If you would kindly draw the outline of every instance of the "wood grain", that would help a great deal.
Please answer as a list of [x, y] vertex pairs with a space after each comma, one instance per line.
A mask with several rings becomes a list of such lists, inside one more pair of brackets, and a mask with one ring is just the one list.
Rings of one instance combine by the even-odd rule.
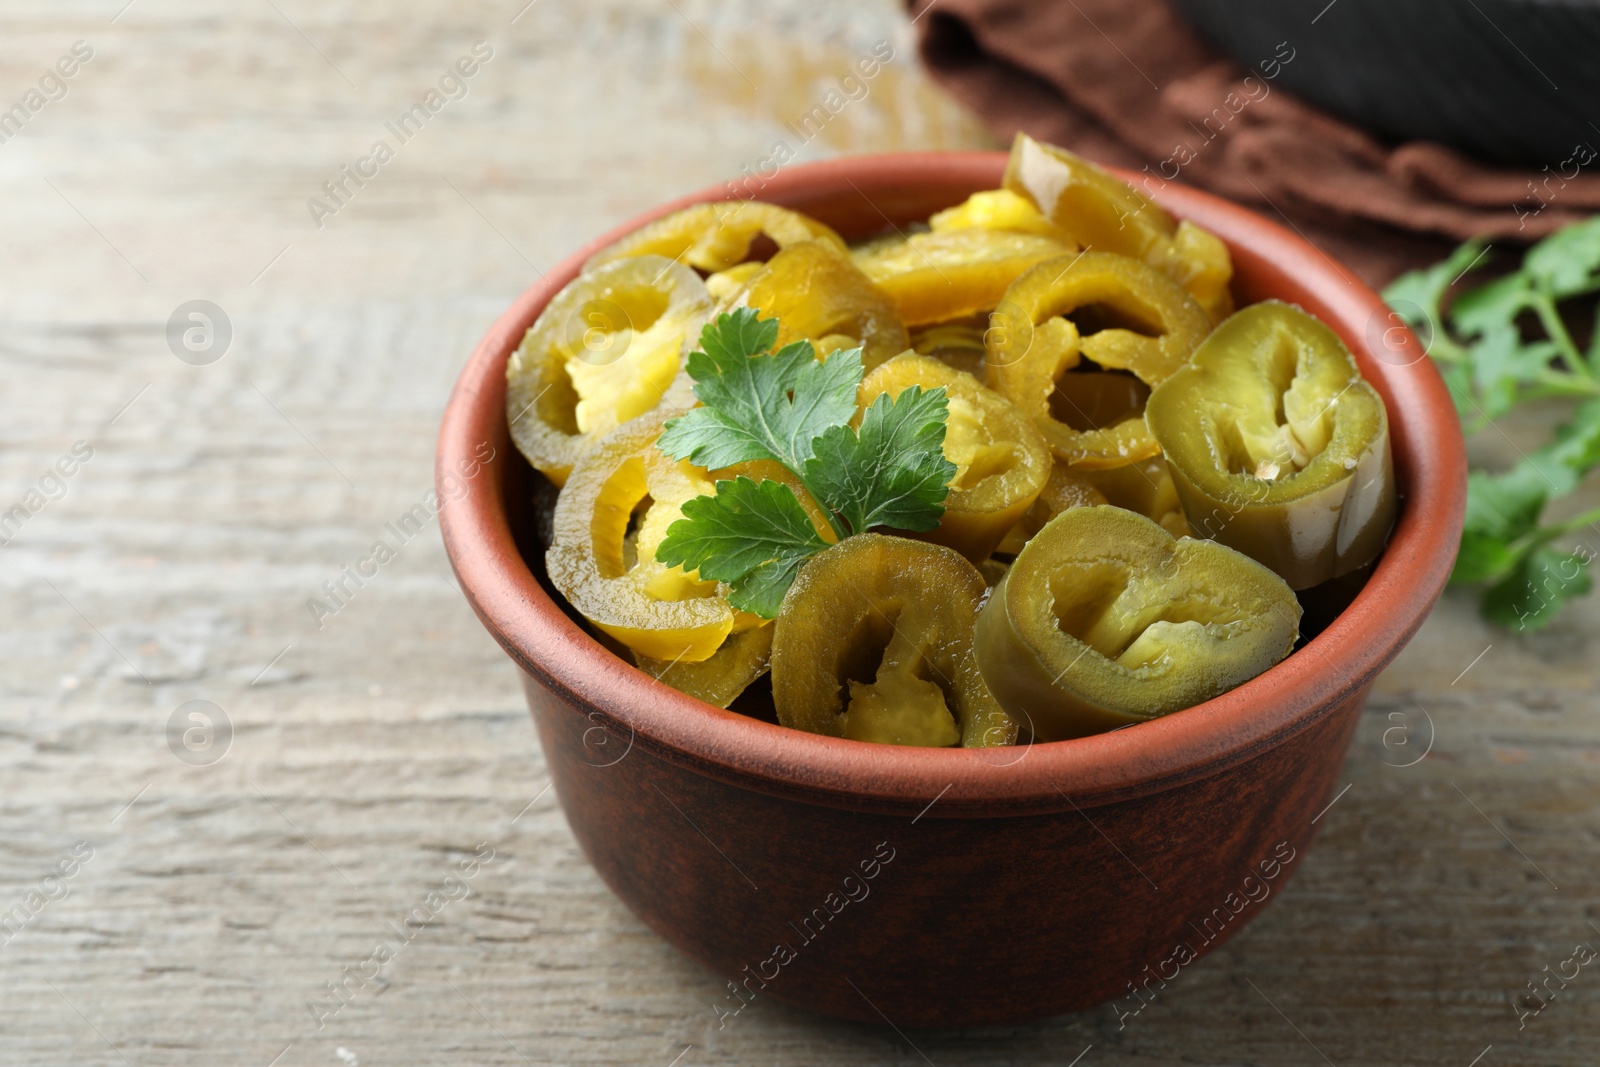
[[[888, 0], [720, 5], [682, 0], [333, 4], [281, 0], [230, 7], [161, 0], [15, 0], [0, 16], [0, 102], [20, 98], [79, 39], [92, 58], [0, 151], [0, 513], [25, 497], [77, 440], [94, 454], [1, 550], [0, 923], [21, 906], [27, 920], [0, 934], [0, 1060], [8, 1064], [662, 1064], [1061, 1064], [1106, 1064], [1468, 1064], [1492, 1043], [1481, 1064], [1590, 1065], [1600, 1032], [1600, 974], [1587, 968], [1520, 1032], [1513, 997], [1600, 932], [1592, 894], [1600, 845], [1600, 724], [1594, 717], [1597, 606], [1588, 601], [1538, 638], [1493, 633], [1455, 593], [1378, 685], [1316, 846], [1259, 921], [1121, 1025], [1111, 1008], [1000, 1032], [915, 1032], [831, 1022], [761, 1001], [718, 1030], [720, 983], [653, 937], [607, 893], [576, 848], [554, 803], [514, 673], [455, 590], [432, 524], [318, 629], [306, 603], [425, 496], [437, 417], [455, 373], [480, 332], [544, 264], [638, 209], [754, 165], [875, 41], [890, 40], [898, 57], [804, 152], [985, 145], [983, 136], [916, 73], [905, 20]], [[481, 39], [495, 56], [320, 230], [305, 203]], [[206, 367], [176, 360], [163, 335], [173, 309], [194, 298], [220, 304], [234, 328], [227, 355]], [[190, 699], [221, 706], [234, 734], [224, 757], [202, 767], [177, 760], [166, 739], [169, 717]], [[425, 903], [482, 843], [493, 849], [461, 900]], [[344, 983], [347, 1005], [317, 1021], [328, 983]], [[421, 905], [429, 918], [402, 945], [393, 928]], [[399, 950], [369, 979], [362, 967], [383, 939]], [[1488, 439], [1485, 458], [1513, 457], [1515, 441]], [[52, 880], [79, 841], [93, 856]]]

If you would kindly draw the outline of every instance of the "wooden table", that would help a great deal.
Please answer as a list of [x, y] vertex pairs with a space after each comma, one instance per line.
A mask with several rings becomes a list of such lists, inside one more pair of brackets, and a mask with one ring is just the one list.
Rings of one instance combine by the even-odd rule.
[[[1599, 944], [1600, 734], [1593, 701], [1599, 608], [1588, 602], [1538, 638], [1495, 633], [1454, 593], [1377, 687], [1315, 849], [1262, 918], [1121, 1026], [1111, 1008], [1005, 1031], [914, 1033], [823, 1020], [764, 1001], [720, 1031], [713, 1008], [722, 984], [655, 938], [608, 894], [577, 850], [553, 798], [512, 670], [458, 595], [431, 523], [330, 617], [307, 607], [429, 490], [433, 433], [451, 381], [476, 338], [540, 267], [638, 209], [757, 164], [860, 54], [886, 39], [897, 58], [804, 149], [804, 154], [989, 143], [912, 65], [910, 30], [891, 0], [711, 4], [708, 0], [509, 0], [357, 5], [261, 0], [226, 6], [177, 0], [11, 0], [0, 20], [0, 104], [24, 97], [81, 40], [91, 52], [0, 148], [0, 512], [24, 505], [0, 558], [4, 703], [0, 740], [0, 1056], [4, 1064], [939, 1064], [1594, 1064], [1600, 1033], [1600, 969], [1587, 968], [1519, 1033], [1516, 997], [1583, 940]], [[223, 308], [232, 340], [192, 336], [198, 352], [167, 342], [168, 318], [194, 299]], [[482, 40], [472, 77], [444, 83], [437, 112], [403, 141], [388, 128]], [[421, 906], [428, 921], [381, 968], [367, 969], [374, 945]], [[465, 881], [446, 881], [480, 845], [494, 856]]]

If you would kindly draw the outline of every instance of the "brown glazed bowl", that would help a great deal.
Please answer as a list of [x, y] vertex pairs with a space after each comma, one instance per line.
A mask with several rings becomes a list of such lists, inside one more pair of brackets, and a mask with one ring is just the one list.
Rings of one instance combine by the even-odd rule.
[[[508, 441], [504, 365], [540, 311], [593, 251], [671, 209], [736, 195], [732, 186], [717, 186], [661, 207], [578, 250], [526, 291], [489, 331], [464, 369], [445, 413], [436, 458], [442, 520], [444, 543], [471, 606], [519, 668], [554, 785], [576, 838], [605, 882], [649, 927], [730, 983], [725, 997], [708, 1006], [725, 1024], [744, 1004], [766, 996], [846, 1018], [911, 1027], [1007, 1023], [1082, 1009], [1163, 980], [1239, 930], [1298, 866], [1333, 787], [1369, 686], [1423, 622], [1449, 575], [1464, 515], [1465, 459], [1458, 421], [1444, 384], [1411, 336], [1390, 322], [1378, 296], [1304, 240], [1232, 203], [1175, 183], [1150, 192], [1164, 207], [1217, 233], [1232, 249], [1240, 304], [1271, 297], [1299, 303], [1339, 333], [1387, 404], [1402, 509], [1386, 552], [1353, 602], [1303, 648], [1255, 679], [1202, 705], [1126, 729], [1083, 739], [992, 751], [895, 747], [811, 735], [703, 704], [647, 677], [602, 647], [564, 611], [545, 583], [531, 500], [539, 480]], [[903, 225], [1000, 183], [1004, 154], [920, 153], [847, 158], [789, 168], [736, 192], [809, 212], [852, 239]]]

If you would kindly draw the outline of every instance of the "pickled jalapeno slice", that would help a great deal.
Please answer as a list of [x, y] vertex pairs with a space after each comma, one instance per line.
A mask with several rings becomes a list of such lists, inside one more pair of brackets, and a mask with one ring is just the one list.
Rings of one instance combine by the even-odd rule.
[[820, 357], [842, 348], [861, 347], [864, 367], [869, 370], [909, 347], [909, 335], [892, 301], [852, 261], [847, 251], [827, 241], [811, 240], [781, 249], [737, 291], [728, 306], [759, 309], [763, 317], [779, 319], [778, 347], [803, 339], [812, 340]]
[[658, 564], [653, 553], [685, 502], [713, 490], [709, 474], [685, 461], [672, 461], [654, 446], [664, 420], [678, 411], [650, 413], [618, 428], [576, 463], [557, 501], [553, 519], [553, 543], [545, 555], [550, 582], [583, 617], [637, 654], [661, 661], [699, 662], [711, 658], [735, 628], [749, 629], [760, 621], [736, 612], [720, 594], [717, 583], [699, 581], [696, 575]]
[[1030, 198], [1009, 189], [977, 191], [961, 204], [934, 214], [928, 220], [930, 228], [934, 233], [970, 229], [984, 229], [1046, 237], [1067, 245], [1077, 245], [1076, 241], [1068, 231], [1044, 215]]
[[781, 725], [824, 735], [905, 745], [983, 747], [1015, 743], [1016, 722], [999, 707], [980, 674], [973, 650], [973, 626], [987, 586], [974, 566], [950, 548], [869, 532], [850, 537], [808, 560], [787, 595], [774, 628], [771, 672], [776, 712]]
[[754, 201], [730, 201], [695, 205], [668, 215], [649, 224], [595, 254], [585, 265], [586, 271], [626, 257], [649, 255], [661, 256], [710, 273], [726, 271], [748, 260], [757, 237], [767, 236], [779, 249], [810, 240], [824, 240], [844, 252], [844, 241], [828, 226], [803, 214], [772, 204]]
[[1301, 610], [1290, 588], [1275, 574], [1243, 554], [1211, 541], [1176, 539], [1151, 520], [1117, 507], [1071, 508], [1057, 515], [1023, 548], [980, 613], [976, 631], [977, 660], [995, 698], [1037, 740], [1066, 740], [1141, 722], [1205, 701], [1250, 679], [1287, 656], [1296, 640]]
[[1197, 348], [1188, 366], [1154, 389], [1146, 410], [1148, 424], [1161, 445], [1192, 533], [1234, 547], [1277, 571], [1294, 589], [1305, 589], [1361, 568], [1379, 555], [1395, 517], [1396, 497], [1385, 407], [1380, 395], [1364, 381], [1348, 349], [1326, 325], [1293, 305], [1270, 301], [1249, 306], [1230, 317]]
[[1123, 467], [1075, 472], [1084, 482], [1103, 496], [1102, 502], [1126, 509], [1154, 520], [1175, 537], [1182, 537], [1190, 533], [1174, 481], [1165, 458], [1159, 455]]
[[985, 335], [989, 327], [987, 313], [967, 319], [938, 323], [910, 330], [910, 347], [919, 354], [937, 359], [951, 368], [969, 373], [981, 381], [984, 375]]
[[560, 487], [575, 463], [611, 430], [660, 404], [679, 372], [685, 338], [696, 335], [711, 309], [711, 298], [700, 278], [688, 268], [658, 256], [641, 256], [612, 263], [580, 276], [560, 291], [543, 311], [507, 363], [507, 416], [512, 440], [530, 463]]
[[1011, 282], [1027, 269], [1040, 261], [1076, 251], [1076, 247], [1046, 237], [982, 229], [970, 229], [913, 234], [855, 252], [854, 262], [893, 301], [905, 325], [913, 327], [959, 319], [996, 308]]
[[1089, 252], [1042, 262], [1021, 275], [1008, 290], [986, 336], [985, 382], [1029, 415], [1044, 434], [1059, 462], [1090, 469], [1124, 466], [1159, 454], [1159, 446], [1145, 426], [1142, 409], [1146, 391], [1177, 371], [1210, 328], [1208, 318], [1191, 297], [1167, 277], [1141, 261], [1113, 253]]
[[750, 685], [768, 671], [774, 630], [773, 625], [763, 625], [741, 632], [731, 633], [711, 657], [698, 662], [657, 660], [635, 654], [630, 658], [639, 669], [679, 691], [719, 708], [726, 708]]
[[1181, 223], [1126, 183], [1068, 150], [1042, 143], [1019, 133], [1014, 142], [1003, 182], [1004, 188], [1026, 199], [1084, 248], [1134, 256], [1156, 267], [1192, 294], [1214, 323], [1219, 321], [1234, 309], [1229, 285], [1232, 275], [1231, 257], [1220, 238], [1187, 221]]
[[1019, 553], [1028, 540], [1056, 515], [1069, 508], [1102, 505], [1108, 503], [1107, 496], [1086, 477], [1088, 473], [1060, 464], [1055, 464], [1039, 496], [1024, 516], [1003, 538], [996, 551], [1012, 557]]

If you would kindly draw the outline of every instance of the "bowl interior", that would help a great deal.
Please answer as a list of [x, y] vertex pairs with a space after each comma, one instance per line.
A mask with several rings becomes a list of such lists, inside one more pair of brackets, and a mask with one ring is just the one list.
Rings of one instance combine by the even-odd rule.
[[1415, 340], [1391, 319], [1381, 300], [1354, 275], [1294, 234], [1210, 194], [1139, 175], [1124, 175], [1168, 209], [1217, 233], [1232, 250], [1239, 305], [1272, 297], [1297, 303], [1335, 329], [1387, 404], [1401, 508], [1389, 546], [1350, 605], [1300, 650], [1258, 677], [1204, 704], [1107, 735], [1000, 750], [931, 750], [867, 744], [807, 734], [704, 704], [657, 682], [618, 659], [588, 635], [544, 584], [536, 499], [550, 490], [508, 442], [504, 405], [504, 364], [545, 303], [578, 272], [590, 253], [653, 218], [692, 203], [741, 195], [804, 210], [852, 239], [900, 228], [999, 183], [1005, 157], [1000, 153], [920, 153], [832, 160], [704, 191], [661, 207], [601, 237], [548, 272], [492, 327], [463, 373], [441, 428], [438, 470], [441, 480], [487, 441], [496, 457], [440, 515], [446, 545], [468, 599], [513, 660], [557, 698], [604, 728], [661, 755], [750, 788], [858, 809], [914, 812], [937, 794], [944, 814], [993, 814], [1110, 802], [1214, 773], [1310, 724], [1345, 696], [1364, 688], [1418, 628], [1448, 577], [1461, 524], [1466, 469], [1458, 422], [1444, 385]]

